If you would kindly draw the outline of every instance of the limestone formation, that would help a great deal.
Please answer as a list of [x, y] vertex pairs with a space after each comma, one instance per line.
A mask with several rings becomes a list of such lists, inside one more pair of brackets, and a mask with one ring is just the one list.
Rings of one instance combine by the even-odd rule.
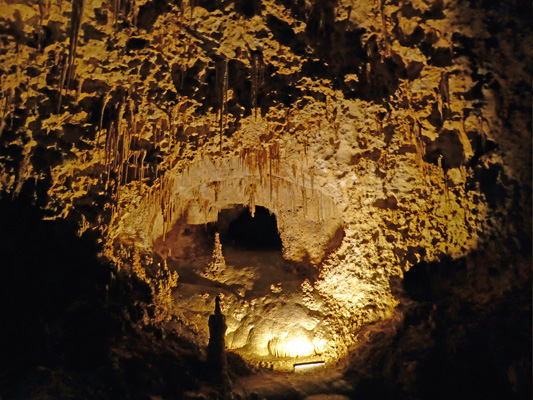
[[[406, 306], [399, 281], [415, 266], [436, 263], [447, 259], [464, 260], [470, 274], [478, 270], [473, 253], [487, 252], [502, 286], [495, 287], [480, 279], [481, 304], [495, 301], [530, 279], [531, 271], [524, 266], [531, 257], [531, 30], [527, 7], [517, 0], [494, 7], [486, 1], [452, 0], [348, 0], [298, 1], [132, 0], [0, 1], [0, 197], [13, 198], [27, 192], [49, 220], [67, 220], [78, 225], [79, 233], [93, 236], [102, 249], [102, 258], [117, 266], [131, 265], [131, 254], [139, 254], [153, 278], [159, 261], [167, 260], [169, 270], [179, 270], [180, 280], [171, 295], [183, 314], [205, 340], [211, 295], [223, 293], [227, 318], [226, 345], [253, 362], [283, 362], [296, 357], [318, 358], [334, 364], [359, 342], [363, 327], [399, 316]], [[216, 229], [222, 236], [238, 213], [263, 207], [275, 216], [283, 260], [269, 253], [241, 253], [242, 269], [227, 261], [227, 276], [218, 275], [223, 259], [216, 259], [204, 277]], [[501, 265], [508, 256], [513, 259], [508, 268]]]
[[226, 268], [226, 263], [222, 251], [222, 246], [220, 242], [220, 236], [218, 232], [215, 235], [215, 242], [212, 259], [203, 275], [208, 278], [220, 281]]
[[215, 312], [209, 318], [209, 343], [207, 349], [207, 365], [212, 374], [213, 381], [222, 386], [224, 392], [228, 391], [231, 385], [228, 374], [227, 363], [225, 351], [225, 333], [227, 328], [225, 316], [222, 313], [220, 303], [220, 297], [215, 297]]

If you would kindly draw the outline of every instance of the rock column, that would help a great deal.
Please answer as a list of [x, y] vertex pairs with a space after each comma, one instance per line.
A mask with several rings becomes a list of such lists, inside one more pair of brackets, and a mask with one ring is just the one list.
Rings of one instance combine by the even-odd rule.
[[220, 297], [217, 295], [215, 302], [215, 312], [209, 318], [209, 330], [210, 336], [207, 351], [207, 359], [208, 367], [211, 371], [213, 383], [221, 387], [221, 390], [225, 393], [229, 393], [231, 385], [227, 369], [227, 363], [225, 351], [225, 333], [227, 328], [226, 319], [221, 310], [220, 303]]

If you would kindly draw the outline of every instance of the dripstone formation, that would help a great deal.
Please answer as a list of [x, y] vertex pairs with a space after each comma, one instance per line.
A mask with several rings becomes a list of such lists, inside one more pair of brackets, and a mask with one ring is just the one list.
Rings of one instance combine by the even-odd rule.
[[[208, 343], [213, 296], [224, 298], [228, 371], [234, 377], [252, 373], [252, 365], [290, 371], [294, 362], [325, 361], [328, 367], [344, 365], [341, 379], [320, 391], [364, 399], [372, 394], [397, 398], [477, 398], [497, 394], [502, 398], [530, 398], [532, 193], [531, 80], [532, 64], [531, 3], [515, 0], [496, 5], [488, 1], [450, 0], [297, 0], [46, 0], [19, 2], [0, 0], [0, 191], [2, 300], [9, 340], [0, 374], [0, 395], [5, 398], [74, 397], [89, 390], [97, 398], [192, 397], [209, 378], [201, 366], [202, 351]], [[312, 395], [310, 387], [293, 389], [297, 399]], [[88, 319], [99, 315], [100, 334]], [[173, 383], [164, 370], [183, 377]], [[213, 247], [222, 264], [212, 264]]]
[[224, 339], [227, 327], [225, 317], [222, 313], [220, 303], [220, 299], [217, 295], [215, 299], [215, 312], [209, 318], [209, 343], [207, 349], [207, 367], [211, 370], [213, 375], [212, 377], [216, 384], [221, 386], [223, 392], [228, 392], [231, 385], [228, 374], [225, 350], [225, 339]]

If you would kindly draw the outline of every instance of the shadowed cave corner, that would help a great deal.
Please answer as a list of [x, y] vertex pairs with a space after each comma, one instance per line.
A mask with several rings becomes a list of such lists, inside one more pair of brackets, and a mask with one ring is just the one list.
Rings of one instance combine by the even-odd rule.
[[[34, 197], [24, 190], [17, 198], [0, 198], [0, 218], [4, 234], [0, 243], [1, 264], [0, 305], [3, 315], [0, 348], [0, 399], [56, 398], [133, 399], [146, 399], [156, 395], [165, 398], [181, 398], [186, 391], [196, 390], [210, 379], [205, 366], [205, 344], [199, 340], [193, 328], [174, 317], [165, 325], [146, 324], [142, 318], [151, 312], [151, 293], [147, 285], [133, 276], [117, 272], [116, 267], [99, 259], [100, 248], [97, 244], [97, 235], [86, 232], [80, 238], [76, 224], [63, 220], [45, 221], [45, 213], [36, 206]], [[227, 356], [231, 375], [235, 369], [240, 374], [250, 373], [250, 368], [236, 355], [231, 353]]]
[[[359, 399], [530, 399], [532, 390], [531, 379], [532, 296], [531, 275], [527, 273], [519, 284], [512, 277], [527, 270], [529, 254], [517, 254], [495, 261], [494, 250], [506, 254], [501, 243], [492, 242], [485, 245], [479, 250], [459, 259], [446, 256], [440, 261], [427, 262], [423, 261], [413, 266], [403, 278], [391, 277], [391, 289], [400, 302], [396, 317], [365, 326], [359, 334], [360, 340], [350, 355], [344, 378], [352, 383], [354, 389], [350, 394]], [[506, 282], [514, 282], [512, 287], [506, 288]]]

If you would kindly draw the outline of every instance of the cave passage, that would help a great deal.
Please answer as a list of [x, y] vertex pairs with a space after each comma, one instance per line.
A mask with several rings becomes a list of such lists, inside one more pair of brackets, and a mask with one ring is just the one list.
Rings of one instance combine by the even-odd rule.
[[[225, 226], [224, 221], [230, 221], [226, 229], [220, 226], [221, 241], [224, 246], [230, 246], [239, 249], [249, 250], [276, 251], [282, 249], [282, 242], [279, 234], [275, 215], [270, 213], [265, 207], [257, 206], [253, 217], [249, 208], [242, 207], [238, 209], [222, 210], [219, 214], [219, 221]], [[235, 215], [236, 211], [240, 213], [235, 219]]]

